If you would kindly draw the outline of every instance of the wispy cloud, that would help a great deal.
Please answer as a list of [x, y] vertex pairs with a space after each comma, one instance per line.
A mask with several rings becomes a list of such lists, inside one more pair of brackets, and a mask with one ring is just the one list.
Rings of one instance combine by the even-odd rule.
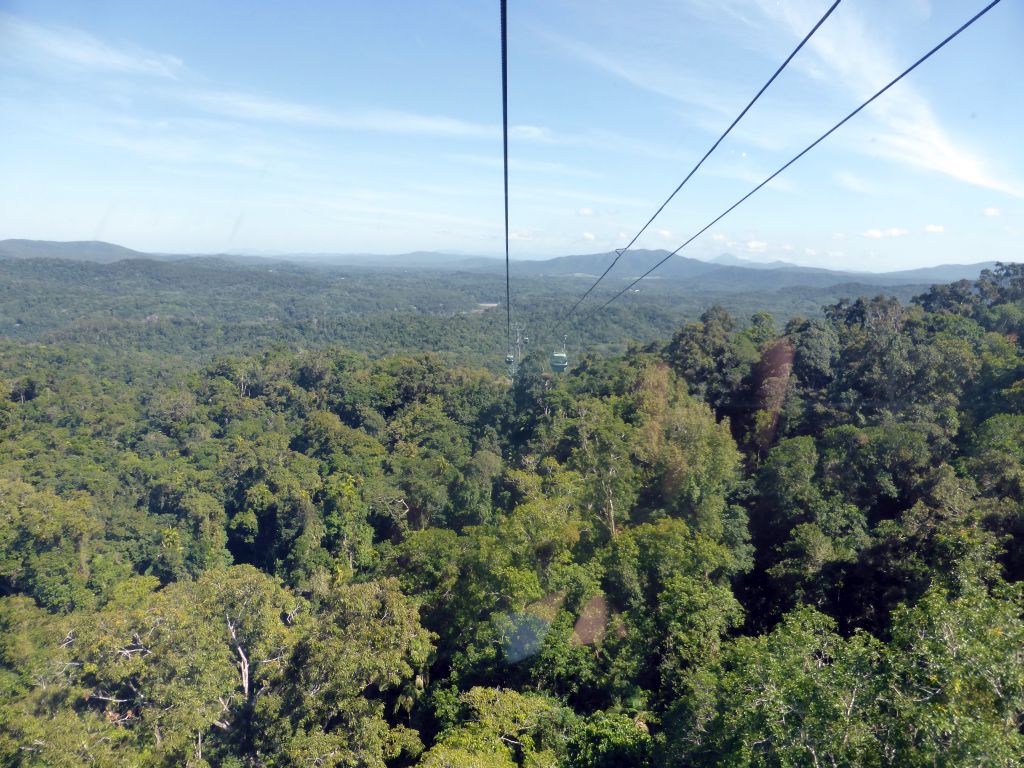
[[984, 216], [992, 218], [1000, 216], [1002, 214], [1002, 210], [997, 207], [986, 207], [982, 212]]
[[[181, 94], [192, 105], [210, 112], [239, 119], [261, 122], [272, 122], [312, 127], [363, 130], [372, 132], [462, 138], [494, 137], [498, 128], [446, 116], [426, 115], [386, 109], [371, 109], [348, 112], [334, 111], [297, 102], [262, 97], [245, 93], [221, 91], [194, 91]], [[533, 127], [526, 127], [520, 132], [525, 136], [541, 135], [544, 130]]]
[[[177, 56], [149, 51], [132, 45], [116, 45], [77, 29], [37, 24], [0, 12], [0, 58], [29, 65], [36, 68], [58, 65], [71, 70], [141, 75], [179, 81], [160, 90], [163, 97], [209, 114], [248, 122], [458, 139], [493, 139], [500, 136], [500, 125], [484, 124], [444, 115], [421, 114], [399, 110], [372, 107], [346, 111], [334, 110], [299, 102], [237, 91], [198, 88], [183, 80], [184, 64]], [[550, 142], [554, 140], [548, 128], [532, 125], [510, 126], [510, 137], [533, 142]]]
[[631, 51], [629, 56], [614, 55], [608, 46], [600, 47], [546, 29], [537, 31], [566, 55], [622, 80], [636, 87], [680, 103], [696, 106], [714, 113], [725, 114], [733, 108], [722, 94], [722, 84], [692, 72], [665, 66], [651, 46], [638, 46]]
[[1017, 197], [1024, 197], [1024, 185], [998, 176], [980, 154], [959, 146], [943, 129], [924, 100], [909, 99], [900, 104], [892, 104], [881, 110], [881, 116], [890, 129], [889, 133], [880, 137], [877, 145], [881, 155], [900, 162], [943, 174], [972, 185], [1005, 193]]
[[865, 238], [872, 239], [884, 239], [902, 237], [910, 234], [907, 229], [895, 227], [891, 227], [886, 229], [869, 229], [862, 233]]
[[[345, 111], [338, 111], [287, 100], [271, 98], [243, 92], [208, 90], [182, 91], [179, 96], [193, 106], [215, 114], [249, 121], [276, 123], [310, 127], [354, 130], [371, 132], [448, 138], [495, 139], [500, 137], [500, 126], [495, 124], [483, 124], [443, 115], [428, 115], [392, 109], [373, 108]], [[565, 139], [555, 137], [548, 128], [532, 125], [513, 125], [509, 127], [509, 138], [538, 143], [567, 143]]]
[[[887, 94], [872, 105], [871, 113], [884, 130], [866, 150], [887, 159], [942, 174], [966, 183], [1024, 198], [1024, 183], [1002, 177], [978, 151], [959, 144], [941, 124], [927, 99], [906, 82], [897, 86], [898, 91]], [[854, 7], [844, 7], [840, 23], [826, 23], [808, 44], [816, 60], [798, 59], [796, 63], [812, 76], [832, 82], [837, 79], [858, 98], [869, 96], [903, 69], [893, 54], [870, 29], [865, 20]], [[757, 0], [763, 18], [758, 21], [762, 30], [765, 23], [781, 24], [795, 37], [802, 36], [820, 13], [820, 4], [801, 0], [781, 4], [773, 0]]]
[[929, 224], [924, 227], [924, 232], [936, 234], [945, 232], [945, 228], [943, 225]]
[[[699, 17], [702, 29], [711, 24], [734, 39], [736, 45], [779, 55], [778, 35], [769, 32], [780, 29], [795, 42], [804, 35], [821, 15], [822, 3], [817, 0], [694, 0], [685, 3], [652, 1], [652, 7], [641, 13], [645, 35], [637, 35], [638, 23], [625, 13], [602, 31], [614, 36], [613, 44], [596, 45], [544, 29], [537, 32], [566, 55], [639, 88], [688, 106], [684, 117], [712, 133], [720, 129], [723, 116], [731, 116], [749, 94], [736, 92], [734, 87], [685, 67], [670, 53], [684, 43], [666, 38], [662, 30], [692, 28], [693, 16]], [[904, 83], [872, 105], [870, 113], [877, 127], [870, 141], [852, 147], [861, 153], [948, 176], [958, 181], [1024, 198], [1024, 180], [1009, 178], [978, 149], [959, 141], [943, 126], [927, 99], [910, 84]], [[870, 95], [905, 67], [859, 8], [846, 5], [817, 32], [790, 67], [833, 87], [838, 84], [859, 99]], [[773, 151], [787, 144], [773, 129], [749, 132], [741, 122], [733, 138]], [[786, 114], [787, 135], [801, 133], [810, 111], [800, 110]], [[919, 20], [932, 15], [929, 0], [913, 0], [910, 12]], [[870, 191], [848, 177], [844, 186], [855, 191]]]
[[8, 122], [42, 137], [61, 136], [75, 145], [85, 144], [101, 150], [113, 150], [115, 155], [131, 155], [167, 169], [172, 166], [188, 167], [192, 173], [201, 173], [201, 166], [234, 169], [266, 169], [272, 166], [278, 171], [296, 172], [300, 167], [308, 167], [311, 156], [301, 144], [280, 140], [271, 140], [258, 130], [252, 130], [231, 121], [193, 118], [137, 117], [111, 106], [63, 98], [59, 99], [42, 98], [37, 101], [0, 96], [0, 111]]
[[82, 70], [114, 72], [175, 79], [183, 67], [183, 62], [175, 56], [148, 51], [134, 46], [115, 46], [77, 29], [35, 24], [6, 13], [0, 13], [0, 38], [4, 57], [32, 64], [49, 64], [56, 63]]

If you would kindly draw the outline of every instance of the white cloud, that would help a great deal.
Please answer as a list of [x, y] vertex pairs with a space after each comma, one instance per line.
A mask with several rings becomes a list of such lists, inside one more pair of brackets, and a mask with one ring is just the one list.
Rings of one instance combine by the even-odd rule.
[[588, 207], [579, 208], [578, 215], [582, 217], [592, 217], [594, 214], [594, 210]]
[[[500, 126], [481, 124], [441, 115], [426, 115], [386, 109], [371, 109], [337, 112], [301, 103], [238, 92], [210, 90], [182, 90], [167, 94], [206, 111], [238, 119], [330, 128], [343, 128], [385, 133], [464, 138], [491, 138], [500, 135]], [[183, 62], [177, 57], [132, 47], [111, 45], [81, 30], [37, 25], [0, 12], [0, 38], [3, 42], [2, 55], [32, 63], [56, 61], [76, 68], [176, 78], [183, 68]], [[538, 142], [554, 141], [548, 128], [530, 125], [512, 125], [509, 137]]]
[[902, 100], [898, 105], [888, 104], [882, 111], [890, 129], [889, 135], [880, 135], [878, 145], [882, 155], [894, 160], [943, 174], [972, 185], [1001, 192], [1018, 197], [1024, 197], [1024, 185], [1014, 181], [999, 178], [979, 154], [957, 146], [939, 124], [928, 105], [922, 101], [918, 102], [911, 98]]
[[[977, 150], [959, 145], [943, 128], [926, 98], [904, 80], [897, 88], [899, 92], [885, 94], [871, 106], [870, 112], [884, 129], [864, 151], [898, 162], [943, 174], [966, 183], [1024, 198], [1024, 181], [1003, 178]], [[837, 78], [858, 98], [866, 98], [901, 71], [900, 61], [881, 41], [866, 18], [848, 7], [843, 14], [842, 23], [827, 23], [814, 35], [807, 47], [818, 60], [797, 59], [795, 63], [813, 76], [833, 84]], [[765, 21], [780, 23], [796, 38], [803, 36], [820, 14], [820, 4], [808, 1], [781, 3], [776, 0], [757, 0], [764, 19], [752, 19], [748, 22], [762, 32]]]
[[657, 233], [660, 237], [664, 239], [668, 239], [672, 237], [671, 231], [666, 229], [657, 229]]
[[711, 240], [717, 242], [723, 242], [727, 239], [725, 235], [719, 233], [711, 234]]
[[[166, 90], [163, 95], [216, 115], [257, 122], [276, 123], [321, 128], [340, 128], [378, 133], [457, 138], [491, 139], [500, 136], [500, 126], [477, 123], [443, 115], [418, 114], [399, 110], [376, 108], [336, 111], [298, 102], [235, 91], [187, 88], [175, 88]], [[32, 65], [62, 64], [78, 70], [101, 71], [176, 79], [184, 70], [183, 62], [177, 57], [130, 46], [116, 46], [78, 29], [40, 25], [0, 12], [0, 59], [12, 59]], [[510, 127], [510, 137], [533, 142], [550, 142], [555, 140], [547, 128], [531, 125], [514, 125]]]
[[984, 216], [992, 218], [1000, 216], [1002, 213], [1002, 209], [995, 207], [987, 207], [982, 212]]
[[943, 225], [929, 224], [924, 227], [925, 232], [930, 233], [942, 233], [945, 231], [945, 227]]
[[752, 253], [762, 253], [767, 250], [768, 245], [767, 242], [755, 240], [751, 240], [746, 243], [747, 250]]
[[387, 109], [371, 109], [347, 112], [337, 112], [286, 100], [272, 99], [237, 92], [203, 91], [186, 94], [186, 99], [196, 106], [212, 112], [242, 119], [320, 127], [366, 130], [371, 132], [469, 138], [485, 138], [495, 135], [496, 128], [445, 116], [419, 114]]
[[547, 128], [529, 125], [514, 125], [509, 127], [509, 134], [510, 138], [517, 138], [538, 141], [552, 141], [551, 132]]
[[537, 29], [539, 33], [560, 48], [565, 54], [629, 83], [636, 87], [685, 104], [694, 105], [718, 114], [729, 114], [733, 108], [723, 91], [722, 85], [693, 72], [684, 72], [676, 68], [667, 68], [657, 54], [656, 47], [650, 39], [652, 34], [651, 28], [647, 30], [645, 45], [635, 48], [626, 56], [615, 57], [609, 51], [609, 46], [597, 47], [553, 32], [547, 29]]
[[[498, 124], [478, 123], [444, 115], [429, 115], [384, 108], [369, 108], [337, 111], [301, 103], [243, 92], [215, 90], [195, 90], [172, 94], [194, 107], [220, 115], [246, 120], [325, 128], [360, 130], [377, 133], [491, 140], [500, 139], [502, 127]], [[545, 126], [525, 125], [509, 125], [509, 136], [529, 143], [566, 146], [580, 146], [631, 153], [649, 154], [663, 159], [672, 153], [667, 149], [601, 132], [585, 134], [557, 134]], [[564, 163], [554, 162], [526, 161], [514, 156], [509, 163], [528, 170], [568, 169]], [[600, 174], [574, 167], [571, 174], [583, 178], [599, 178]]]
[[582, 236], [584, 240], [591, 241], [595, 240], [595, 236], [593, 233], [589, 232], [584, 232]]
[[[745, 89], [686, 66], [679, 57], [665, 59], [687, 34], [666, 31], [715, 25], [735, 36], [738, 45], [760, 48], [774, 60], [779, 54], [779, 37], [799, 40], [822, 14], [821, 0], [690, 0], [686, 3], [652, 0], [644, 6], [616, 16], [612, 4], [605, 4], [603, 32], [606, 44], [584, 42], [542, 29], [535, 30], [563, 53], [633, 85], [686, 105], [685, 119], [717, 134], [722, 116], [731, 116], [749, 95]], [[856, 151], [955, 178], [965, 183], [1024, 198], [1024, 180], [1006, 177], [999, 164], [986, 157], [982, 147], [971, 147], [947, 131], [924, 96], [909, 81], [902, 81], [894, 90], [873, 103], [868, 112], [874, 119], [870, 139], [856, 143]], [[904, 53], [888, 43], [866, 11], [845, 7], [818, 30], [792, 64], [833, 89], [838, 83], [858, 100], [870, 96], [906, 66]], [[855, 192], [872, 193], [871, 185], [849, 173], [836, 181]], [[930, 17], [930, 0], [909, 0], [918, 19]], [[815, 110], [809, 109], [787, 116], [789, 126], [802, 125]], [[734, 138], [752, 139], [742, 123], [737, 128]], [[807, 125], [820, 125], [820, 119], [812, 116]], [[694, 15], [700, 17], [700, 25], [694, 24]]]
[[178, 57], [131, 47], [116, 47], [82, 31], [63, 27], [37, 25], [8, 14], [0, 14], [0, 38], [3, 42], [4, 55], [29, 63], [59, 63], [85, 69], [174, 78], [184, 65]]
[[874, 239], [881, 239], [901, 237], [909, 234], [909, 231], [902, 228], [893, 227], [885, 229], [869, 229], [862, 233], [865, 238]]
[[[76, 141], [131, 154], [161, 164], [163, 172], [175, 165], [189, 165], [193, 173], [202, 173], [201, 165], [264, 170], [272, 166], [277, 173], [295, 174], [308, 157], [304, 149], [281, 141], [272, 142], [257, 132], [227, 121], [179, 119], [140, 119], [124, 117], [97, 107], [81, 106], [67, 113], [56, 110], [49, 111], [34, 105], [35, 113], [24, 113], [18, 117], [40, 130], [58, 134], [73, 123], [73, 134]], [[15, 113], [0, 100], [0, 112], [9, 116]]]
[[[336, 111], [293, 101], [266, 97], [244, 92], [212, 90], [193, 90], [172, 94], [194, 107], [216, 114], [236, 119], [322, 128], [337, 128], [377, 133], [473, 139], [500, 139], [500, 126], [473, 122], [443, 115], [428, 115], [384, 108], [368, 108], [345, 111]], [[556, 141], [548, 128], [528, 125], [514, 125], [509, 127], [510, 137], [538, 143], [550, 143]], [[513, 158], [511, 163], [527, 170], [567, 169], [563, 163], [532, 163]], [[592, 178], [595, 174], [579, 170], [574, 174]], [[564, 138], [560, 143], [573, 143]]]

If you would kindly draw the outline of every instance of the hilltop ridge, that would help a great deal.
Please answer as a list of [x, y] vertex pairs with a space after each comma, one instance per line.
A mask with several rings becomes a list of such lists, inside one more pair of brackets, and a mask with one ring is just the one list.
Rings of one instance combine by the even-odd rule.
[[[977, 278], [982, 270], [992, 268], [996, 262], [988, 261], [966, 264], [945, 264], [915, 269], [886, 272], [847, 271], [796, 265], [785, 261], [755, 262], [727, 253], [708, 261], [675, 255], [659, 268], [649, 279], [685, 281], [691, 288], [729, 291], [774, 290], [799, 286], [820, 287], [851, 283], [869, 286], [925, 285]], [[266, 256], [227, 253], [205, 254], [177, 254], [144, 252], [101, 241], [79, 241], [65, 242], [19, 239], [0, 240], [0, 258], [24, 259], [43, 258], [109, 264], [127, 260], [177, 261], [214, 258], [240, 264], [289, 264], [316, 268], [350, 267], [378, 270], [437, 270], [451, 272], [497, 273], [504, 270], [503, 259], [423, 251], [395, 255], [327, 253], [301, 253]], [[614, 252], [559, 256], [547, 259], [515, 260], [513, 275], [565, 279], [593, 279], [602, 274], [615, 257]], [[607, 279], [611, 286], [637, 278], [668, 255], [669, 251], [637, 249], [624, 253]]]

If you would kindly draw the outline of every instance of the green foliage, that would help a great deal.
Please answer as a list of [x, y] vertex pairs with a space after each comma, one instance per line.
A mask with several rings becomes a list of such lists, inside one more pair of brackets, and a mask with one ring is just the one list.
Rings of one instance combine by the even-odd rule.
[[321, 597], [316, 615], [304, 622], [303, 631], [283, 661], [279, 685], [255, 704], [250, 739], [252, 750], [268, 756], [272, 765], [304, 764], [377, 766], [404, 753], [415, 755], [422, 747], [416, 734], [403, 726], [390, 724], [386, 715], [411, 708], [422, 691], [422, 680], [433, 649], [430, 633], [420, 626], [416, 607], [401, 594], [394, 580], [351, 585], [338, 581]]
[[661, 745], [663, 765], [687, 765], [695, 762], [715, 765], [752, 766], [880, 765], [881, 755], [871, 729], [880, 716], [878, 704], [879, 686], [873, 675], [879, 656], [878, 644], [868, 637], [856, 636], [846, 641], [835, 633], [833, 621], [810, 609], [802, 609], [787, 616], [781, 625], [767, 636], [739, 639], [730, 646], [718, 672], [710, 677], [712, 690], [681, 700], [671, 715], [674, 727]]
[[[133, 306], [111, 322], [107, 298], [86, 286], [68, 291], [69, 313], [82, 322], [41, 342], [0, 341], [0, 764], [15, 766], [477, 766], [483, 767], [1017, 765], [1024, 762], [1024, 623], [1024, 356], [1020, 268], [1004, 264], [975, 282], [936, 287], [908, 306], [889, 296], [840, 301], [815, 318], [793, 318], [780, 331], [771, 314], [747, 306], [745, 325], [716, 305], [660, 343], [626, 349], [626, 339], [670, 333], [669, 314], [618, 308], [586, 332], [616, 347], [580, 356], [563, 376], [550, 373], [546, 350], [530, 349], [513, 383], [498, 364], [479, 370], [497, 323], [494, 313], [468, 314], [480, 298], [450, 286], [426, 286], [415, 316], [380, 297], [413, 289], [414, 278], [330, 273], [316, 291], [303, 271], [283, 273], [277, 292], [247, 273], [215, 309], [193, 274], [186, 293], [155, 289], [148, 307], [138, 293], [179, 268], [144, 265], [113, 292]], [[42, 334], [65, 324], [45, 305], [25, 333]], [[55, 280], [73, 283], [94, 268], [59, 266]], [[211, 262], [197, 271], [216, 285], [225, 267]], [[0, 271], [25, 277], [32, 269], [4, 264]], [[111, 352], [114, 331], [130, 349]]]
[[647, 725], [640, 719], [633, 719], [621, 714], [598, 712], [584, 719], [576, 726], [567, 746], [567, 763], [577, 768], [636, 768], [649, 764], [652, 742]]
[[445, 731], [439, 736], [437, 745], [425, 754], [418, 765], [433, 768], [461, 765], [501, 768], [508, 766], [533, 766], [556, 768], [565, 749], [568, 733], [574, 718], [554, 701], [542, 696], [492, 688], [474, 687], [460, 696], [460, 702], [465, 713], [462, 723]]
[[893, 640], [887, 651], [886, 681], [890, 681], [886, 695], [892, 714], [883, 735], [896, 763], [909, 766], [1018, 765], [1024, 757], [1024, 738], [1018, 726], [1024, 713], [1024, 664], [1020, 652], [1024, 638], [1023, 602], [1020, 585], [999, 585], [991, 595], [980, 583], [968, 579], [956, 597], [939, 588], [930, 589], [916, 606], [899, 610], [894, 618]]

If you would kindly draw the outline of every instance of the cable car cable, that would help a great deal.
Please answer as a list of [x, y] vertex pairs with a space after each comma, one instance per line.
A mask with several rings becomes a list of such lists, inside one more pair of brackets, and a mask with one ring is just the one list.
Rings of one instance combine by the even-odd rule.
[[690, 179], [770, 86], [840, 4], [841, 0], [836, 0], [782, 63], [721, 135], [711, 146], [686, 176], [624, 248], [616, 249], [616, 256], [606, 269], [558, 322], [557, 326], [563, 324], [615, 266], [623, 254], [630, 249]]
[[510, 282], [509, 235], [508, 148], [507, 46], [507, 0], [500, 0], [501, 69], [502, 89], [503, 156], [504, 188], [504, 229], [507, 326], [507, 355], [511, 354], [512, 344], [512, 314]]
[[589, 317], [604, 309], [661, 266], [685, 247], [717, 223], [828, 137], [928, 59], [1003, 0], [994, 0], [986, 6], [859, 106], [741, 198], [661, 260], [595, 310], [584, 316]]

